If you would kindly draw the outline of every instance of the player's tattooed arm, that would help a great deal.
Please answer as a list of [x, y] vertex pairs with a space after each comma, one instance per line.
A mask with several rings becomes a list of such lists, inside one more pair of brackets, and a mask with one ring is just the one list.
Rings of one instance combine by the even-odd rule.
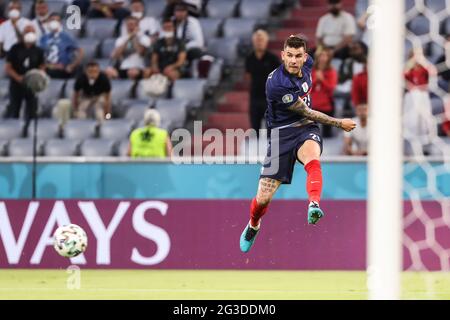
[[300, 97], [295, 103], [291, 105], [288, 109], [301, 115], [308, 119], [327, 125], [330, 125], [338, 128], [342, 128], [342, 120], [327, 115], [321, 112], [312, 109], [308, 107], [304, 101]]

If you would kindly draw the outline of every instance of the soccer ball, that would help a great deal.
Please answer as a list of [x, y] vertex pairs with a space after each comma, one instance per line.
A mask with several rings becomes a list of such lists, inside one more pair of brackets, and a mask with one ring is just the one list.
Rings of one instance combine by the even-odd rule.
[[84, 230], [80, 226], [73, 224], [68, 224], [70, 225], [60, 226], [54, 233], [54, 248], [58, 254], [64, 257], [75, 257], [82, 253], [86, 250], [87, 246], [87, 236]]

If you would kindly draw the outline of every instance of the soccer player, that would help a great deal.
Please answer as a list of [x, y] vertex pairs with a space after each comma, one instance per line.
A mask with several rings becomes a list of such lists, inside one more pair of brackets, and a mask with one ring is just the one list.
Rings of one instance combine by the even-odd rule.
[[283, 64], [269, 74], [266, 84], [266, 94], [268, 106], [266, 113], [266, 120], [269, 131], [269, 143], [267, 153], [261, 173], [256, 197], [251, 201], [250, 220], [240, 238], [240, 247], [242, 252], [248, 252], [252, 246], [260, 229], [261, 219], [266, 212], [269, 204], [280, 184], [290, 184], [296, 160], [302, 163], [307, 174], [306, 187], [309, 201], [308, 212], [308, 224], [315, 224], [325, 215], [319, 206], [322, 187], [322, 177], [320, 161], [320, 156], [322, 152], [322, 140], [317, 122], [350, 131], [354, 129], [356, 125], [352, 119], [337, 119], [312, 109], [310, 95], [312, 84], [311, 72], [313, 65], [313, 60], [306, 52], [306, 42], [298, 36], [290, 36], [285, 42], [281, 53]]

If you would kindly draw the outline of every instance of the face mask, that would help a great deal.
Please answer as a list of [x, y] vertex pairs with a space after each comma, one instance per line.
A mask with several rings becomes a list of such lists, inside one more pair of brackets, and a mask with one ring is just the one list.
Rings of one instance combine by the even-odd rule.
[[31, 44], [36, 42], [37, 38], [36, 34], [33, 32], [29, 32], [24, 35], [24, 39], [25, 43]]
[[16, 19], [20, 17], [20, 11], [16, 9], [13, 9], [9, 11], [8, 16], [11, 19]]
[[54, 32], [59, 31], [60, 27], [60, 22], [56, 21], [57, 20], [54, 20], [50, 21], [48, 25], [50, 30]]
[[173, 38], [174, 36], [174, 32], [172, 31], [163, 31], [162, 34], [163, 37], [166, 38]]
[[91, 85], [94, 85], [95, 81], [95, 79], [88, 78], [90, 79], [88, 79], [89, 85], [93, 86]]
[[143, 12], [132, 12], [131, 15], [133, 17], [138, 18], [136, 19], [141, 19], [143, 16]]

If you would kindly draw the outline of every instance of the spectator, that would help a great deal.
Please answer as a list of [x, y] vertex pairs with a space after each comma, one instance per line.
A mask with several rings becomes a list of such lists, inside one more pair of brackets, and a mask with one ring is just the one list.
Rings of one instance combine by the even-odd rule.
[[342, 59], [346, 58], [348, 55], [348, 47], [356, 33], [356, 25], [355, 18], [349, 13], [342, 10], [341, 0], [328, 0], [329, 6], [329, 12], [320, 18], [318, 24], [316, 32], [317, 43], [318, 47], [324, 46], [333, 49], [333, 56]]
[[[406, 87], [407, 91], [404, 98], [404, 111], [403, 115], [404, 127], [404, 134], [406, 138], [413, 139], [425, 139], [425, 136], [429, 134], [433, 127], [432, 120], [431, 103], [428, 90], [429, 72], [426, 67], [427, 65], [421, 49], [416, 50], [412, 50], [407, 61], [404, 76], [406, 80]], [[425, 145], [426, 141], [422, 141]]]
[[183, 67], [184, 68], [186, 60], [186, 53], [184, 43], [180, 40], [175, 38], [175, 32], [173, 20], [167, 19], [162, 22], [162, 38], [157, 41], [154, 46], [151, 58], [151, 67], [145, 70], [145, 77], [148, 77], [154, 74], [162, 73], [172, 81], [179, 79], [184, 73]]
[[22, 41], [22, 34], [26, 26], [31, 23], [27, 18], [21, 17], [21, 2], [17, 0], [14, 0], [9, 3], [8, 8], [8, 19], [0, 25], [0, 46], [1, 54], [6, 55], [13, 45], [21, 41]]
[[151, 39], [146, 35], [141, 33], [139, 29], [139, 21], [136, 17], [130, 16], [126, 18], [126, 26], [127, 34], [118, 38], [115, 43], [115, 48], [112, 54], [112, 59], [116, 60], [118, 64], [118, 68], [108, 67], [105, 71], [110, 78], [135, 79], [141, 79], [143, 71], [145, 67], [144, 56], [151, 43]]
[[91, 0], [90, 8], [87, 14], [88, 18], [109, 18], [116, 19], [120, 22], [128, 16], [130, 15], [130, 11], [126, 8], [127, 6], [126, 0]]
[[73, 77], [77, 70], [83, 58], [83, 49], [79, 47], [77, 43], [67, 32], [63, 31], [60, 14], [52, 13], [49, 18], [48, 28], [50, 32], [42, 36], [39, 45], [44, 51], [46, 60], [46, 71], [50, 77], [64, 79]]
[[29, 24], [23, 29], [24, 33], [23, 40], [13, 45], [8, 52], [6, 59], [5, 70], [10, 79], [9, 90], [9, 103], [6, 116], [8, 118], [19, 118], [22, 101], [25, 100], [25, 108], [26, 128], [36, 113], [37, 109], [37, 98], [33, 92], [27, 87], [23, 83], [24, 76], [27, 71], [37, 68], [41, 69], [45, 68], [44, 51], [36, 45], [37, 36], [33, 25]]
[[354, 107], [361, 104], [368, 102], [368, 77], [366, 56], [364, 54], [359, 61], [363, 63], [363, 68], [362, 72], [355, 74], [352, 79], [352, 87], [351, 91], [352, 103]]
[[109, 80], [105, 73], [101, 72], [99, 64], [94, 61], [87, 63], [85, 70], [76, 80], [74, 84], [74, 91], [72, 99], [72, 103], [74, 108], [75, 118], [84, 119], [95, 114], [95, 118], [100, 122], [104, 119], [110, 119], [111, 115], [111, 85]]
[[[156, 41], [158, 38], [160, 30], [160, 26], [158, 21], [153, 17], [145, 16], [145, 10], [144, 3], [140, 0], [133, 0], [130, 6], [131, 12], [131, 16], [137, 18], [139, 22], [139, 31], [152, 39], [152, 43]], [[126, 26], [122, 24], [121, 31], [121, 37], [127, 34]]]
[[174, 19], [176, 32], [176, 38], [181, 40], [184, 42], [187, 52], [187, 58], [189, 62], [195, 59], [199, 58], [203, 55], [204, 47], [204, 38], [202, 29], [200, 23], [197, 18], [188, 15], [188, 6], [184, 3], [180, 3], [175, 6]]
[[130, 136], [128, 155], [132, 157], [146, 157], [163, 158], [170, 157], [172, 152], [172, 145], [169, 134], [166, 130], [159, 128], [161, 120], [159, 112], [153, 108], [146, 111], [144, 118], [144, 127], [133, 130]]
[[367, 61], [368, 47], [361, 41], [355, 41], [350, 44], [349, 49], [349, 57], [343, 60], [339, 68], [339, 77], [338, 81], [342, 84], [352, 79], [355, 74], [362, 72], [364, 68]]
[[246, 81], [250, 83], [250, 105], [249, 112], [250, 122], [253, 129], [256, 130], [257, 136], [259, 136], [259, 130], [261, 127], [261, 122], [264, 117], [267, 105], [265, 91], [265, 85], [268, 75], [282, 63], [277, 56], [267, 50], [269, 38], [268, 32], [260, 29], [253, 33], [252, 41], [253, 43], [253, 51], [246, 57], [245, 64], [246, 74], [245, 72]]
[[166, 0], [166, 7], [165, 7], [162, 15], [163, 19], [169, 19], [173, 17], [175, 12], [175, 6], [178, 4], [182, 3], [186, 5], [188, 9], [189, 15], [197, 18], [201, 15], [203, 8], [202, 0], [184, 0], [186, 1], [178, 0]]
[[[316, 53], [312, 74], [312, 79], [313, 85], [311, 93], [311, 98], [314, 104], [314, 109], [331, 116], [334, 116], [334, 107], [333, 96], [337, 83], [337, 71], [331, 66], [332, 54], [332, 50], [328, 49], [319, 49]], [[332, 137], [332, 126], [322, 125], [322, 137]]]
[[35, 17], [32, 21], [33, 24], [35, 28], [38, 39], [38, 43], [42, 36], [49, 32], [48, 24], [50, 15], [48, 5], [46, 1], [44, 0], [37, 0], [35, 4]]
[[344, 154], [348, 155], [367, 156], [368, 147], [367, 149], [368, 141], [368, 108], [366, 103], [361, 103], [356, 108], [356, 117], [352, 119], [357, 124], [355, 129], [350, 132], [344, 132]]

